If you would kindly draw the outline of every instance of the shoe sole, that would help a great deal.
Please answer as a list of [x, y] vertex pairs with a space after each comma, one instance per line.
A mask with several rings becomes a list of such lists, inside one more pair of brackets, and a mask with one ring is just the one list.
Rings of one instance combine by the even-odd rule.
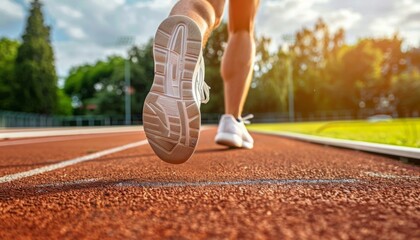
[[189, 18], [181, 16], [171, 16], [162, 22], [156, 33], [153, 48], [155, 67], [155, 73], [153, 85], [145, 100], [143, 111], [143, 120], [144, 128], [148, 141], [152, 148], [159, 158], [169, 163], [178, 164], [182, 163], [188, 160], [194, 152], [197, 145], [200, 133], [201, 119], [199, 106], [194, 99], [194, 78], [199, 70], [199, 61], [202, 56], [202, 37], [199, 29], [195, 22]]
[[222, 145], [235, 148], [239, 148], [252, 149], [254, 144], [243, 140], [240, 136], [228, 133], [218, 133], [215, 138], [215, 142], [220, 145]]

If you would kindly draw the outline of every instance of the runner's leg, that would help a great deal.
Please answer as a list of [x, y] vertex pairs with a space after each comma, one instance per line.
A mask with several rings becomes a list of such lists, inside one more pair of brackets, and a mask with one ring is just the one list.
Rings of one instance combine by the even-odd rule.
[[254, 25], [254, 21], [257, 11], [259, 3], [259, 0], [230, 0], [229, 11], [229, 21], [228, 25], [229, 31], [229, 40], [223, 58], [221, 66], [221, 71], [224, 82], [225, 104], [225, 113], [233, 115], [236, 118], [240, 118], [248, 92], [251, 81], [255, 54]]

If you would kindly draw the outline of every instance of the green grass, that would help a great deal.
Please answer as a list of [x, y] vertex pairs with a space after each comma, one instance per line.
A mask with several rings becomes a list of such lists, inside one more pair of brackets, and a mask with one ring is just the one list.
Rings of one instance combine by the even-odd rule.
[[377, 122], [361, 121], [344, 121], [322, 122], [298, 123], [259, 124], [253, 124], [247, 127], [252, 130], [275, 132], [293, 132], [328, 137], [343, 139], [354, 140], [387, 144], [420, 148], [420, 119], [393, 119], [393, 120]]

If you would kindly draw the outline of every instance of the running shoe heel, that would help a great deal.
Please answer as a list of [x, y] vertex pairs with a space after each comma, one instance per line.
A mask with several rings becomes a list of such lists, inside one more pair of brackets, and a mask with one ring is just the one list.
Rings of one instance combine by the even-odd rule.
[[178, 164], [182, 163], [188, 160], [194, 152], [197, 145], [200, 132], [201, 119], [200, 114], [200, 103], [197, 96], [195, 78], [204, 70], [200, 68], [202, 55], [202, 38], [201, 33], [197, 25], [192, 19], [182, 16], [171, 16], [164, 20], [159, 27], [156, 33], [153, 49], [155, 64], [155, 75], [153, 84], [150, 91], [145, 100], [143, 111], [143, 123], [146, 136], [154, 152], [163, 160], [169, 163]]

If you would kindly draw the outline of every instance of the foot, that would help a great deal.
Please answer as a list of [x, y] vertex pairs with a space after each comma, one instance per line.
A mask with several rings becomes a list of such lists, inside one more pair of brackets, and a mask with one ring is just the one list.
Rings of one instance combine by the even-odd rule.
[[198, 142], [201, 122], [200, 109], [201, 102], [207, 103], [209, 96], [209, 88], [204, 81], [204, 63], [202, 55], [202, 36], [198, 26], [192, 19], [184, 16], [170, 16], [162, 22], [157, 31], [153, 47], [155, 66], [155, 75], [153, 85], [145, 100], [143, 111], [143, 123], [146, 136], [154, 152], [163, 160], [169, 163], [178, 164], [187, 161], [194, 152]]
[[247, 121], [248, 117], [242, 119], [236, 120], [232, 115], [226, 114], [222, 116], [220, 121], [216, 137], [215, 138], [215, 142], [218, 144], [227, 146], [232, 147], [241, 148], [252, 149], [254, 143], [253, 139], [246, 129], [245, 124]]

